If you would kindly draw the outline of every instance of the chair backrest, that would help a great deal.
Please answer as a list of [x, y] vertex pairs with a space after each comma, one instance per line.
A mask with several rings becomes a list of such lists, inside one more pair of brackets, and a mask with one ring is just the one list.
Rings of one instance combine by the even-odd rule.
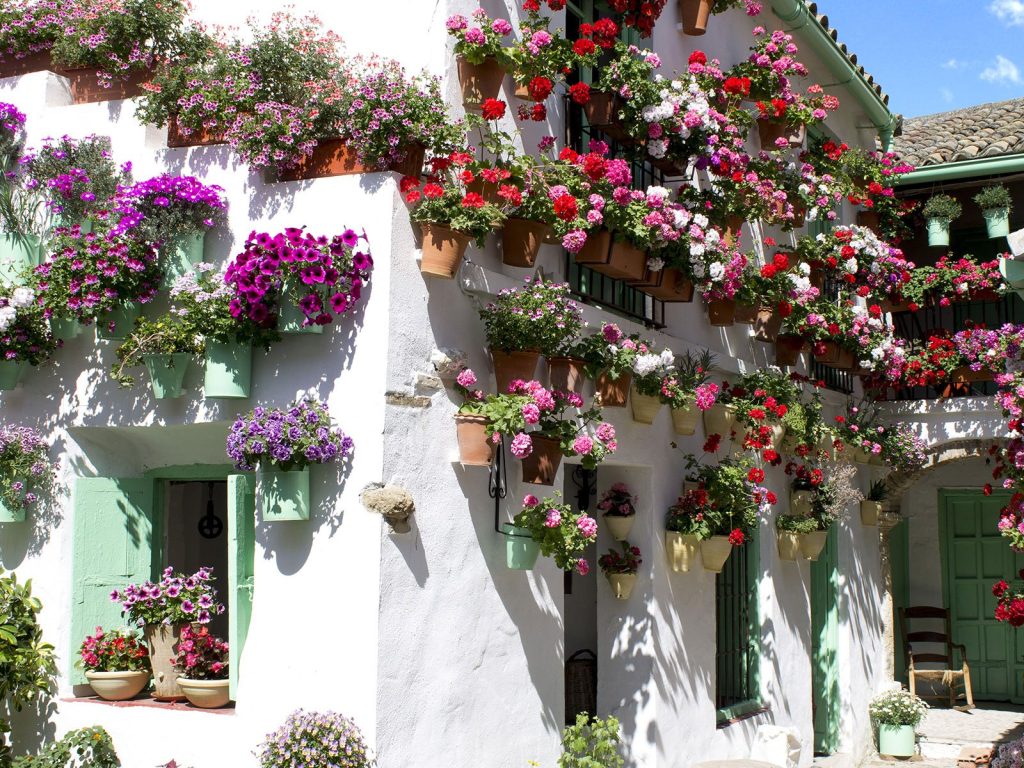
[[[900, 626], [905, 658], [908, 664], [942, 664], [949, 668], [953, 659], [950, 612], [944, 608], [929, 606], [916, 606], [899, 609]], [[941, 646], [944, 652], [920, 652], [921, 645], [930, 646]], [[934, 629], [915, 629], [909, 625], [913, 622], [915, 626], [926, 625], [928, 621]], [[935, 622], [941, 622], [942, 631], [934, 631]]]

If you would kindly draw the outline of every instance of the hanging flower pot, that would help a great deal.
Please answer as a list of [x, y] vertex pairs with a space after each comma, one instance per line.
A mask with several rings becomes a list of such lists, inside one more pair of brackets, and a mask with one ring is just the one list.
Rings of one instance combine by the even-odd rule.
[[862, 524], [866, 526], [877, 526], [882, 509], [882, 502], [867, 499], [863, 499], [860, 503], [860, 516]]
[[740, 239], [745, 219], [739, 215], [732, 215], [727, 217], [722, 238], [729, 247], [733, 247]]
[[623, 99], [616, 93], [610, 93], [591, 89], [589, 99], [583, 108], [589, 127], [601, 131], [611, 138], [621, 142], [631, 142], [632, 138], [628, 132], [621, 127], [622, 123], [619, 117], [620, 112], [623, 106]]
[[1024, 288], [1024, 259], [1018, 260], [1010, 258], [1000, 257], [999, 262], [1000, 273], [1011, 287], [1017, 289]]
[[808, 517], [812, 514], [814, 500], [816, 495], [814, 491], [806, 489], [799, 489], [791, 491], [790, 499], [790, 513], [795, 516]]
[[752, 304], [748, 304], [737, 302], [734, 314], [734, 318], [735, 322], [748, 325], [753, 325], [757, 319], [758, 315], [758, 307]]
[[772, 308], [768, 307], [761, 307], [758, 311], [754, 326], [755, 328], [755, 339], [762, 342], [771, 343], [776, 342], [782, 325], [783, 317]]
[[230, 398], [241, 399], [249, 397], [251, 382], [251, 371], [253, 350], [251, 344], [227, 343], [207, 341], [205, 345], [205, 365], [204, 396], [208, 398]]
[[601, 374], [596, 381], [597, 394], [603, 407], [622, 407], [626, 405], [631, 385], [632, 377], [631, 372], [625, 372], [620, 377], [613, 379], [606, 374]]
[[506, 73], [495, 57], [488, 57], [481, 63], [475, 64], [460, 56], [457, 60], [458, 73], [464, 107], [471, 111], [479, 111], [485, 100], [498, 97]]
[[703, 412], [703, 419], [706, 437], [717, 433], [724, 439], [729, 439], [736, 423], [736, 409], [734, 405], [715, 402], [711, 408]]
[[587, 239], [582, 248], [573, 257], [577, 264], [588, 266], [605, 263], [609, 260], [611, 245], [611, 233], [606, 230], [599, 230], [595, 232], [588, 233]]
[[841, 370], [852, 370], [854, 366], [854, 357], [852, 351], [838, 344], [837, 342], [829, 340], [830, 341], [818, 342], [815, 345], [814, 357], [816, 361], [824, 365]]
[[46, 50], [28, 54], [21, 58], [7, 57], [0, 61], [0, 78], [9, 78], [42, 71], [57, 71], [53, 63], [50, 51]]
[[776, 142], [783, 139], [787, 139], [790, 133], [790, 128], [786, 123], [774, 120], [759, 118], [756, 122], [760, 145], [763, 150], [770, 151], [779, 149]]
[[324, 326], [314, 323], [306, 324], [306, 316], [296, 304], [285, 297], [279, 309], [278, 322], [278, 330], [284, 334], [322, 334]]
[[793, 228], [799, 229], [805, 226], [806, 222], [807, 209], [806, 205], [800, 202], [793, 203], [793, 218], [792, 222]]
[[880, 215], [875, 210], [858, 211], [857, 216], [857, 225], [871, 229], [876, 235], [880, 235], [880, 223], [881, 225]]
[[914, 725], [897, 725], [879, 724], [878, 728], [879, 740], [879, 753], [890, 757], [905, 758], [914, 757], [916, 752], [916, 742]]
[[160, 258], [164, 273], [159, 287], [166, 289], [171, 288], [177, 279], [193, 271], [196, 264], [204, 261], [205, 239], [205, 230], [185, 237], [184, 239], [169, 246], [160, 248]]
[[153, 698], [159, 701], [172, 701], [184, 699], [184, 695], [177, 683], [178, 674], [174, 662], [176, 655], [174, 648], [179, 642], [183, 624], [164, 624], [146, 624], [144, 628], [144, 638], [148, 646], [150, 662], [153, 673]]
[[505, 222], [502, 234], [502, 263], [508, 266], [526, 268], [533, 266], [546, 233], [550, 227], [546, 223], [517, 218], [510, 218]]
[[777, 542], [780, 559], [788, 561], [795, 561], [800, 553], [800, 548], [799, 535], [793, 532], [787, 531], [777, 531]]
[[26, 511], [24, 505], [15, 509], [10, 509], [3, 501], [0, 497], [0, 524], [9, 523], [18, 523], [26, 521]]
[[186, 698], [193, 706], [206, 709], [214, 709], [223, 707], [230, 702], [229, 679], [217, 679], [209, 680], [178, 677], [177, 681]]
[[187, 135], [183, 132], [176, 115], [171, 115], [168, 120], [167, 131], [167, 147], [172, 148], [180, 148], [217, 145], [227, 143], [224, 130], [201, 127], [191, 131]]
[[668, 303], [687, 303], [692, 302], [694, 294], [694, 285], [681, 270], [673, 267], [664, 267], [660, 270], [653, 271], [646, 268], [644, 276], [641, 280], [631, 283], [638, 289], [655, 299]]
[[813, 531], [815, 532], [800, 535], [799, 547], [802, 554], [805, 558], [811, 561], [816, 561], [825, 547], [828, 533], [827, 531]]
[[99, 698], [108, 701], [125, 701], [133, 698], [141, 692], [149, 682], [150, 674], [149, 670], [128, 670], [124, 671], [86, 671], [85, 676], [90, 686]]
[[684, 534], [673, 531], [666, 531], [665, 542], [667, 554], [670, 566], [673, 572], [688, 572], [696, 561], [699, 549], [699, 541], [696, 536]]
[[613, 539], [617, 541], [624, 541], [628, 539], [636, 518], [636, 514], [626, 516], [605, 514], [602, 518], [610, 533]]
[[699, 415], [701, 413], [692, 402], [686, 406], [681, 408], [670, 408], [674, 432], [676, 435], [685, 436], [695, 435]]
[[257, 474], [260, 487], [259, 496], [263, 520], [267, 522], [308, 520], [310, 511], [310, 479], [309, 468], [287, 471], [261, 469]]
[[101, 315], [97, 320], [97, 335], [99, 339], [114, 340], [121, 340], [127, 338], [131, 331], [135, 321], [142, 314], [139, 305], [132, 303], [125, 303]]
[[711, 13], [712, 0], [679, 0], [678, 6], [680, 19], [683, 31], [686, 35], [697, 36], [705, 34]]
[[472, 240], [470, 236], [439, 224], [429, 223], [422, 223], [422, 252], [420, 270], [423, 275], [448, 279], [453, 279], [464, 256], [466, 249]]
[[528, 529], [519, 527], [509, 523], [504, 523], [501, 528], [505, 537], [506, 551], [506, 564], [509, 569], [518, 570], [532, 570], [538, 558], [540, 551], [539, 545], [532, 537]]
[[629, 599], [635, 585], [637, 577], [636, 573], [607, 573], [606, 575], [615, 597], [621, 600], [625, 600]]
[[703, 566], [706, 570], [716, 573], [721, 572], [732, 551], [733, 547], [727, 536], [716, 535], [700, 541], [700, 549]]
[[563, 456], [559, 441], [546, 437], [532, 434], [532, 450], [529, 456], [522, 459], [522, 478], [525, 483], [545, 485], [552, 485]]
[[935, 218], [930, 218], [926, 220], [927, 224], [927, 233], [928, 245], [934, 247], [944, 247], [949, 245], [949, 221], [945, 219]]
[[32, 269], [39, 265], [41, 259], [40, 240], [36, 235], [17, 236], [11, 233], [1, 233], [0, 238], [0, 282], [16, 285], [21, 285], [25, 283], [26, 278]]
[[357, 151], [342, 138], [319, 138], [311, 154], [304, 156], [292, 165], [272, 169], [267, 176], [267, 181], [286, 182], [372, 172], [379, 169], [365, 165], [359, 161]]
[[799, 356], [805, 345], [805, 341], [802, 337], [790, 334], [779, 334], [776, 339], [776, 364], [779, 366], [796, 366], [799, 362]]
[[733, 299], [718, 299], [707, 302], [709, 325], [716, 327], [731, 327], [734, 323], [736, 303]]
[[67, 341], [77, 337], [81, 333], [82, 327], [81, 323], [75, 318], [65, 318], [51, 317], [49, 322], [52, 335], [57, 338]]
[[608, 259], [603, 263], [596, 263], [591, 266], [594, 270], [614, 279], [633, 280], [639, 280], [643, 278], [646, 271], [647, 256], [644, 251], [628, 243], [620, 241], [613, 241], [609, 253]]
[[15, 389], [30, 364], [24, 361], [8, 360], [2, 360], [0, 363], [0, 391], [7, 391]]
[[151, 385], [155, 399], [173, 399], [182, 396], [183, 392], [182, 383], [192, 358], [192, 353], [175, 353], [171, 354], [146, 354], [142, 357], [150, 376]]
[[552, 357], [546, 358], [547, 362], [550, 386], [554, 390], [582, 394], [586, 376], [584, 371], [585, 361], [566, 357]]
[[489, 440], [486, 433], [487, 421], [483, 416], [472, 414], [460, 414], [455, 415], [456, 428], [460, 454], [460, 462], [465, 465], [474, 466], [489, 466], [492, 462], [495, 449], [494, 443]]
[[151, 69], [134, 69], [124, 78], [113, 78], [109, 80], [109, 88], [101, 85], [97, 76], [99, 68], [84, 67], [86, 68], [64, 68], [61, 73], [68, 78], [73, 104], [79, 104], [118, 100], [133, 98], [143, 94], [142, 84], [150, 80], [153, 73]]
[[1009, 236], [1009, 208], [983, 210], [983, 215], [985, 219], [987, 234], [990, 239], [1005, 237]]
[[538, 360], [540, 356], [539, 352], [530, 350], [506, 352], [492, 349], [490, 352], [494, 368], [497, 392], [501, 394], [507, 393], [509, 385], [512, 381], [518, 380], [529, 381], [534, 379]]
[[637, 390], [635, 386], [631, 386], [630, 399], [632, 409], [633, 421], [645, 424], [653, 424], [654, 421], [662, 407], [662, 402], [658, 396], [651, 396], [642, 394]]

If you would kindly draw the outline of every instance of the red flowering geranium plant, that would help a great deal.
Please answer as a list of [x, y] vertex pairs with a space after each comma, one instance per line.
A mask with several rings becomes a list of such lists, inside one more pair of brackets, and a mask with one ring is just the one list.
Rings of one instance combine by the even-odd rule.
[[80, 648], [80, 665], [84, 670], [92, 672], [114, 672], [141, 671], [149, 669], [149, 654], [146, 646], [133, 631], [126, 629], [118, 629], [105, 632], [102, 627], [96, 627], [95, 634], [86, 637]]
[[[998, 621], [1007, 623], [1014, 627], [1024, 626], [1024, 590], [1018, 585], [1011, 586], [1006, 580], [1000, 580], [993, 585], [992, 593], [998, 600], [994, 613], [994, 617]], [[1016, 575], [1024, 581], [1024, 568]], [[1003, 520], [1009, 519], [1004, 517]]]
[[737, 419], [747, 427], [742, 444], [745, 449], [759, 452], [764, 460], [772, 464], [780, 464], [781, 458], [774, 442], [776, 434], [781, 433], [782, 419], [800, 399], [800, 386], [788, 375], [773, 366], [744, 375], [738, 383], [730, 387], [731, 403], [736, 409]]
[[205, 625], [197, 630], [186, 624], [182, 629], [180, 640], [175, 649], [176, 656], [174, 661], [176, 669], [180, 672], [182, 677], [191, 680], [222, 680], [228, 677], [229, 648], [227, 643], [211, 634]]
[[476, 179], [475, 174], [467, 167], [472, 161], [472, 156], [463, 152], [454, 152], [447, 158], [440, 158], [433, 161], [434, 172], [423, 181], [414, 177], [404, 177], [400, 183], [400, 188], [410, 206], [410, 218], [417, 223], [440, 225], [469, 236], [478, 246], [482, 247], [486, 236], [504, 220], [505, 214], [501, 206], [489, 202], [478, 192], [465, 191], [465, 179]]
[[740, 458], [723, 458], [716, 464], [705, 464], [692, 454], [684, 456], [688, 482], [694, 485], [669, 511], [667, 529], [697, 536], [701, 539], [726, 535], [734, 546], [742, 546], [757, 527], [760, 513], [767, 511], [777, 500], [774, 494], [762, 487], [763, 471], [751, 466], [748, 460]]

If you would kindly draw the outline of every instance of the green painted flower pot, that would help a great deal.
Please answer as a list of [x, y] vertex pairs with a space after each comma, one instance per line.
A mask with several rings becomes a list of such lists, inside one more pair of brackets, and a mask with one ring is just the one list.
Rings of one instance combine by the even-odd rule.
[[1000, 258], [999, 261], [1001, 274], [1010, 286], [1014, 288], [1024, 288], [1024, 259], [1018, 260], [1004, 258]]
[[23, 361], [0, 361], [0, 391], [7, 390], [13, 390], [21, 379], [29, 364]]
[[251, 380], [252, 346], [248, 344], [225, 343], [206, 341], [204, 395], [208, 398], [230, 398], [243, 399], [249, 397]]
[[983, 211], [983, 215], [985, 219], [988, 238], [993, 239], [1008, 236], [1010, 231], [1009, 216], [1009, 209], [992, 209]]
[[9, 523], [17, 523], [26, 521], [26, 512], [24, 508], [17, 509], [13, 510], [8, 508], [1, 498], [0, 501], [0, 524]]
[[191, 353], [175, 353], [171, 354], [152, 354], [143, 356], [144, 362], [149, 372], [154, 399], [171, 399], [180, 397], [183, 393], [182, 383], [189, 366], [192, 357]]
[[896, 726], [879, 724], [879, 754], [895, 757], [911, 757], [915, 755], [915, 730], [913, 726], [905, 725]]
[[928, 245], [934, 247], [945, 246], [949, 246], [949, 222], [944, 219], [931, 218], [927, 220], [927, 229]]
[[51, 317], [49, 321], [52, 335], [56, 338], [67, 341], [76, 337], [80, 334], [82, 327], [81, 323], [75, 318], [61, 318]]
[[258, 474], [260, 482], [260, 495], [263, 517], [265, 522], [308, 520], [310, 511], [310, 480], [308, 469], [289, 471], [261, 470]]
[[10, 233], [1, 233], [0, 238], [0, 282], [18, 285], [26, 284], [30, 271], [39, 264], [41, 256], [40, 240], [37, 236], [31, 235], [20, 237]]
[[141, 312], [139, 305], [131, 303], [121, 305], [97, 318], [97, 335], [99, 339], [120, 340], [127, 338], [133, 327], [135, 320], [140, 316]]
[[278, 328], [280, 332], [293, 334], [300, 333], [312, 333], [319, 334], [323, 332], [323, 326], [314, 324], [307, 326], [303, 326], [305, 317], [300, 308], [290, 302], [282, 304], [280, 311], [278, 323]]
[[160, 259], [164, 274], [160, 284], [162, 289], [170, 289], [177, 279], [193, 271], [195, 265], [203, 261], [205, 246], [205, 231], [188, 236], [177, 243], [160, 248]]
[[502, 530], [506, 538], [506, 561], [508, 569], [521, 570], [532, 570], [538, 558], [540, 551], [539, 545], [532, 537], [527, 529], [518, 527], [510, 523], [503, 523]]

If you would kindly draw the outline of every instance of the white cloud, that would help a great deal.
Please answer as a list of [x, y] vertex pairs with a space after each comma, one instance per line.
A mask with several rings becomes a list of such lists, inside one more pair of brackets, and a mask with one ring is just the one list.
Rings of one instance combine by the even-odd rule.
[[954, 94], [950, 89], [946, 88], [942, 88], [940, 92], [941, 97], [944, 103], [952, 103], [954, 99]]
[[1024, 0], [992, 0], [987, 9], [1003, 22], [1010, 26], [1024, 26]]
[[[1019, 69], [1012, 61], [1001, 55], [997, 55], [994, 65], [986, 68], [979, 75], [980, 79], [990, 82], [1001, 84], [1021, 84], [1021, 77]], [[1018, 0], [1009, 0], [1013, 2], [1018, 2]]]
[[943, 68], [948, 69], [954, 70], [963, 69], [969, 66], [967, 62], [962, 61], [955, 58], [951, 58], [942, 65]]

